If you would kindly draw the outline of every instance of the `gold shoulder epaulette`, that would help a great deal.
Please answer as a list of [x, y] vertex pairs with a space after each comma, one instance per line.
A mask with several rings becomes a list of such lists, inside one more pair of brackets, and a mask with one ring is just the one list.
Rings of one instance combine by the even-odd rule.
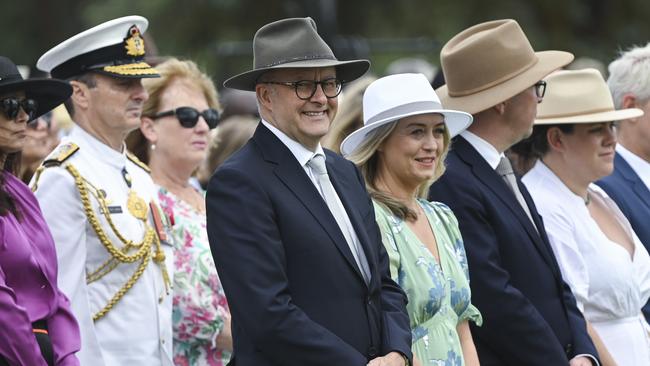
[[79, 148], [75, 143], [69, 142], [58, 147], [45, 159], [42, 165], [46, 167], [57, 166], [61, 165], [62, 163], [79, 150]]
[[130, 152], [127, 151], [126, 156], [127, 154], [127, 158], [140, 167], [148, 173], [151, 173], [151, 171], [147, 164], [146, 164], [140, 160], [134, 155]]

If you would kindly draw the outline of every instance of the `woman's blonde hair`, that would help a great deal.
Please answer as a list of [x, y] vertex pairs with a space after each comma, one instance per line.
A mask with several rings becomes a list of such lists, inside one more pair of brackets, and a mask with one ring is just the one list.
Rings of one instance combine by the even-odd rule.
[[[181, 60], [174, 58], [170, 58], [154, 67], [160, 73], [160, 78], [145, 78], [142, 82], [149, 96], [143, 107], [142, 117], [152, 117], [157, 113], [160, 106], [162, 95], [167, 88], [176, 80], [181, 80], [199, 88], [205, 97], [209, 107], [221, 111], [221, 106], [218, 99], [218, 94], [214, 84], [211, 78], [200, 70], [195, 62], [188, 60]], [[149, 160], [149, 153], [148, 142], [138, 128], [130, 134], [127, 140], [128, 149], [136, 155], [141, 160], [147, 164]]]
[[[363, 141], [347, 158], [359, 167], [364, 178], [368, 192], [373, 199], [387, 208], [396, 216], [404, 220], [413, 220], [417, 219], [417, 213], [412, 210], [401, 201], [397, 199], [388, 193], [379, 190], [376, 186], [379, 170], [380, 156], [377, 152], [378, 149], [391, 134], [395, 129], [400, 120], [396, 120], [379, 127], [368, 133]], [[420, 185], [417, 190], [417, 198], [427, 198], [428, 192], [431, 185], [440, 177], [444, 174], [445, 168], [444, 162], [448, 153], [450, 141], [450, 137], [447, 129], [445, 128], [443, 140], [444, 146], [442, 155], [438, 157], [433, 177]]]

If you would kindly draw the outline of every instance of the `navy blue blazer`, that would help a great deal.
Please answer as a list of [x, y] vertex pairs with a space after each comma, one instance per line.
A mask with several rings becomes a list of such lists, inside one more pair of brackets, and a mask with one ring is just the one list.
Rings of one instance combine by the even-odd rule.
[[478, 152], [461, 136], [455, 138], [447, 160], [447, 172], [431, 187], [429, 199], [449, 204], [458, 219], [467, 254], [473, 303], [482, 313], [484, 320], [483, 327], [472, 326], [472, 332], [482, 366], [525, 365], [568, 365], [570, 359], [579, 354], [589, 354], [597, 357], [597, 352], [587, 333], [584, 319], [567, 284], [563, 281], [540, 217], [529, 194], [518, 179], [519, 187], [528, 205], [539, 234], [507, 185]]
[[[646, 248], [650, 251], [650, 192], [644, 183], [624, 158], [617, 153], [614, 162], [614, 170], [612, 174], [596, 182], [615, 202], [630, 222], [633, 229]], [[650, 321], [650, 302], [644, 306], [643, 311], [646, 319]]]
[[371, 273], [370, 284], [366, 285], [346, 241], [335, 220], [315, 186], [287, 147], [267, 128], [260, 123], [251, 140], [216, 172], [209, 182], [207, 194], [207, 227], [212, 254], [231, 309], [234, 347], [234, 365], [243, 366], [365, 365], [371, 359], [396, 350], [411, 359], [411, 335], [405, 294], [390, 277], [388, 257], [382, 243], [372, 204], [358, 169], [350, 162], [328, 150], [325, 151], [328, 174], [348, 214], [367, 257]]

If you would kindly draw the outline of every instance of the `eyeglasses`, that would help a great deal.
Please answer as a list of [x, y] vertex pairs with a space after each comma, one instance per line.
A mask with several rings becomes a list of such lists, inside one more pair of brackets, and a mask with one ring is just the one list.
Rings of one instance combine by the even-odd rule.
[[342, 84], [340, 80], [336, 78], [329, 78], [321, 81], [309, 80], [303, 80], [291, 82], [269, 81], [260, 82], [266, 84], [275, 84], [293, 87], [298, 98], [302, 100], [308, 100], [312, 98], [316, 92], [318, 84], [320, 85], [324, 95], [328, 98], [335, 98], [341, 93]]
[[38, 107], [38, 103], [33, 99], [24, 99], [20, 100], [16, 98], [7, 98], [0, 101], [3, 111], [6, 117], [13, 120], [17, 117], [19, 112], [19, 108], [23, 107], [22, 108], [29, 117], [29, 120], [32, 120], [35, 116], [37, 112]]
[[219, 121], [219, 112], [215, 109], [209, 108], [201, 112], [194, 108], [190, 107], [180, 107], [175, 109], [158, 113], [151, 118], [158, 119], [163, 117], [175, 115], [183, 128], [194, 128], [198, 122], [199, 116], [202, 116], [208, 125], [210, 129], [214, 129], [217, 125]]
[[52, 111], [50, 111], [45, 114], [39, 117], [29, 121], [27, 124], [27, 127], [34, 130], [38, 129], [38, 127], [41, 121], [43, 121], [47, 130], [50, 130], [52, 122], [52, 115], [53, 117]]
[[538, 99], [538, 103], [541, 103], [543, 98], [545, 94], [547, 84], [545, 81], [541, 80], [534, 84], [535, 90], [536, 95]]

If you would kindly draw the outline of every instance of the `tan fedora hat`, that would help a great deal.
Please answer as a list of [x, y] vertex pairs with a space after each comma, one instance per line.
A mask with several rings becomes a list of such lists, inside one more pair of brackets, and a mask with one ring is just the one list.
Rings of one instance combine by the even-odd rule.
[[600, 72], [595, 69], [588, 68], [580, 70], [565, 70], [554, 72], [545, 79], [547, 83], [547, 92], [542, 102], [538, 106], [537, 118], [534, 124], [569, 124], [607, 122], [616, 121], [639, 117], [645, 113], [641, 109], [633, 108], [615, 110], [613, 100], [607, 85]]
[[510, 18], [482, 23], [469, 28], [456, 35], [444, 45], [441, 51], [441, 64], [447, 84], [435, 90], [446, 108], [458, 109], [473, 114], [483, 111], [514, 96], [530, 87], [553, 71], [571, 62], [574, 58], [571, 53], [560, 51], [547, 51], [535, 52], [518, 23]]
[[349, 82], [363, 75], [368, 69], [371, 63], [367, 60], [338, 61], [330, 48], [324, 41], [317, 32], [316, 25], [312, 18], [290, 18], [277, 21], [262, 26], [256, 33], [253, 40], [253, 52], [254, 56], [253, 69], [230, 78], [224, 82], [224, 86], [229, 88], [250, 91], [254, 91], [258, 78], [264, 73], [273, 69], [288, 68], [310, 68], [335, 67], [337, 72], [337, 78], [344, 82]]

